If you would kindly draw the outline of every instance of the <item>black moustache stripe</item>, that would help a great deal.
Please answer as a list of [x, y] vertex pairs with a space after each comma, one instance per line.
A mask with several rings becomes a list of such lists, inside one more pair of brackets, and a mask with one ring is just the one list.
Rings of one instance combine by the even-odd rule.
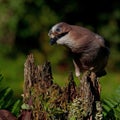
[[62, 33], [56, 36], [58, 39], [66, 35], [67, 34], [69, 33], [67, 32], [63, 33]]

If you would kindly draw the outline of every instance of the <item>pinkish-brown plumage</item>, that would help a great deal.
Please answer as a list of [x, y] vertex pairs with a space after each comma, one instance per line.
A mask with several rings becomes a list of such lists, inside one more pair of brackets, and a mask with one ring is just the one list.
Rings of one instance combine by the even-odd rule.
[[97, 34], [85, 28], [79, 26], [71, 25], [70, 25], [66, 23], [62, 22], [57, 24], [52, 27], [48, 34], [51, 39], [51, 44], [53, 44], [55, 43], [63, 45], [70, 49], [71, 54], [73, 58], [73, 64], [74, 62], [76, 76], [80, 76], [80, 72], [84, 72], [87, 70], [91, 70], [95, 72], [98, 77], [102, 76], [106, 73], [104, 69], [107, 63], [109, 54], [109, 50], [108, 47], [105, 46], [105, 43], [103, 38]]

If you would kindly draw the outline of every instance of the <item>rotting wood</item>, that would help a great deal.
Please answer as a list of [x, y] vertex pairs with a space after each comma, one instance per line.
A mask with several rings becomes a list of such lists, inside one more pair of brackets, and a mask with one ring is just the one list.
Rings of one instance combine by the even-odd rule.
[[77, 91], [77, 95], [78, 94], [76, 98], [74, 99], [69, 112], [69, 118], [72, 118], [73, 116], [73, 119], [82, 120], [102, 120], [103, 118], [102, 112], [102, 108], [100, 98], [100, 85], [97, 77], [94, 72], [87, 71], [87, 72], [83, 74], [82, 79], [80, 79], [80, 85]]
[[45, 64], [41, 66], [39, 65], [35, 65], [34, 60], [34, 58], [32, 54], [30, 54], [27, 59], [24, 66], [24, 79], [23, 100], [23, 105], [20, 117], [17, 119], [22, 120], [102, 120], [102, 109], [100, 99], [100, 87], [98, 79], [94, 72], [87, 71], [87, 72], [83, 74], [82, 78], [80, 80], [80, 85], [78, 86], [77, 87], [75, 83], [71, 72], [68, 79], [68, 85], [62, 88], [57, 84], [53, 82], [53, 80], [50, 62], [46, 62]]

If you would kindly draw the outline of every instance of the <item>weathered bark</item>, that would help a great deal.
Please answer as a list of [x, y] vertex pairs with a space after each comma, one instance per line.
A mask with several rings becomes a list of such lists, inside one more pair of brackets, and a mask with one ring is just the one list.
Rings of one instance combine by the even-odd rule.
[[87, 71], [87, 72], [83, 74], [82, 79], [80, 79], [80, 85], [77, 91], [77, 96], [73, 101], [72, 105], [71, 105], [69, 114], [69, 118], [73, 117], [74, 119], [81, 120], [102, 120], [102, 108], [100, 100], [100, 88], [98, 79], [96, 75], [95, 74], [95, 73]]
[[33, 55], [31, 55], [33, 54], [29, 55], [25, 63], [24, 74], [24, 81], [23, 100], [24, 106], [28, 106], [27, 107], [23, 107], [23, 109], [19, 118], [19, 120], [95, 120], [101, 120], [102, 118], [102, 109], [100, 99], [100, 91], [99, 82], [97, 77], [94, 72], [89, 72], [89, 71], [85, 73], [80, 81], [80, 86], [77, 87], [73, 79], [73, 76], [71, 72], [68, 78], [69, 82], [67, 86], [63, 88], [62, 88], [58, 85], [54, 83], [53, 82], [51, 67], [50, 62], [46, 62], [44, 65], [40, 66], [35, 65]]

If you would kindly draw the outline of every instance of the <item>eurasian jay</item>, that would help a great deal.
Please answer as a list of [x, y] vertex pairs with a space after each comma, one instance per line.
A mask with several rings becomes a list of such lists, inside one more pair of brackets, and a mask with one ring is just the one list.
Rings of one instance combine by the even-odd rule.
[[79, 26], [71, 25], [64, 22], [60, 22], [52, 27], [48, 34], [51, 40], [50, 41], [51, 45], [56, 44], [54, 43], [60, 44], [66, 46], [70, 50], [72, 58], [73, 58], [73, 62], [75, 67], [75, 73], [78, 78], [80, 75], [80, 73], [82, 73], [88, 70], [90, 70], [96, 73], [97, 77], [100, 77], [106, 74], [105, 67], [107, 64], [108, 59], [109, 55], [109, 49], [105, 44], [105, 42], [103, 38], [99, 35], [91, 31], [86, 28]]

